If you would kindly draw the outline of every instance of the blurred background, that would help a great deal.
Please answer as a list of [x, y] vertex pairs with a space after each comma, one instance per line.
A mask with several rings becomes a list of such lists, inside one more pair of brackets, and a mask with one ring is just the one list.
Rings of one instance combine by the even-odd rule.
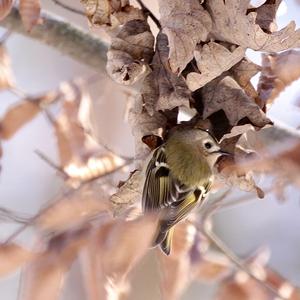
[[[246, 256], [261, 246], [268, 246], [271, 251], [270, 266], [300, 288], [300, 195], [298, 190], [289, 187], [286, 194], [286, 202], [281, 203], [271, 196], [219, 212], [214, 218], [214, 227], [217, 234], [237, 255]], [[34, 152], [37, 148], [54, 161], [59, 161], [52, 126], [42, 113], [36, 118], [18, 132], [14, 138], [3, 143], [3, 156], [1, 160], [0, 193], [0, 206], [29, 215], [35, 214], [44, 204], [55, 196], [62, 186], [62, 182], [54, 170], [38, 157]], [[77, 77], [94, 75], [96, 71], [69, 58], [47, 46], [17, 34], [13, 34], [7, 42], [7, 46], [16, 80], [18, 86], [28, 93], [36, 94], [57, 88], [60, 83]], [[93, 117], [98, 118], [97, 135], [102, 142], [118, 153], [131, 156], [134, 154], [134, 143], [129, 126], [124, 117], [126, 110], [126, 98], [114, 83], [104, 84], [105, 80], [100, 80], [90, 86], [93, 96]], [[295, 104], [300, 98], [300, 81], [298, 80], [282, 92], [267, 115], [276, 122], [282, 122], [294, 128], [300, 128], [300, 109]], [[131, 299], [159, 299], [158, 286], [159, 273], [153, 260], [151, 252], [136, 269], [133, 275], [134, 292]], [[300, 3], [295, 0], [282, 1], [278, 14], [277, 22], [280, 29], [293, 19], [300, 28]], [[75, 300], [84, 299], [79, 269], [75, 262], [65, 290], [62, 300]], [[50, 0], [42, 0], [42, 7], [88, 30], [86, 18], [69, 12], [57, 6]], [[19, 281], [19, 273], [0, 280], [0, 299], [11, 300], [17, 299], [17, 289]], [[207, 300], [212, 299], [215, 286], [194, 283], [182, 299], [189, 300], [200, 299]], [[8, 92], [0, 92], [0, 117], [4, 114], [8, 107], [20, 99]], [[4, 239], [15, 229], [14, 225], [0, 225], [0, 240]], [[158, 14], [158, 7], [156, 1], [144, 0], [148, 7]], [[250, 59], [259, 64], [260, 54], [249, 50], [248, 55]], [[65, 3], [81, 9], [80, 1], [64, 0]], [[261, 178], [260, 185], [264, 186], [269, 182], [269, 178]], [[252, 80], [257, 82], [258, 75]], [[2, 27], [0, 33], [6, 32]], [[237, 196], [243, 193], [237, 191]], [[103, 34], [96, 31], [95, 34]]]

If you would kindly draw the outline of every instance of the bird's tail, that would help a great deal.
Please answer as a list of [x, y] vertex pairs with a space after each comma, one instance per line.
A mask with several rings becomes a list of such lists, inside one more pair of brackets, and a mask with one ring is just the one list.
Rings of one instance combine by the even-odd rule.
[[167, 255], [169, 255], [171, 251], [172, 240], [173, 234], [173, 228], [172, 228], [165, 232], [160, 231], [157, 236], [155, 240], [154, 245], [158, 245], [159, 244], [162, 251]]

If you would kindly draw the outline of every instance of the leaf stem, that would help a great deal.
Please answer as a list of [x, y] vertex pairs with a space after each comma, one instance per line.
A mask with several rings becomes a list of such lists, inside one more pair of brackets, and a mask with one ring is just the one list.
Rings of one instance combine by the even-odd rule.
[[73, 13], [77, 14], [81, 16], [85, 16], [85, 13], [82, 11], [78, 9], [72, 7], [58, 0], [52, 0], [55, 4]]
[[155, 16], [145, 5], [142, 0], [137, 0], [137, 1], [141, 7], [141, 8], [145, 14], [149, 16], [153, 21], [159, 29], [161, 29], [161, 25], [159, 21]]

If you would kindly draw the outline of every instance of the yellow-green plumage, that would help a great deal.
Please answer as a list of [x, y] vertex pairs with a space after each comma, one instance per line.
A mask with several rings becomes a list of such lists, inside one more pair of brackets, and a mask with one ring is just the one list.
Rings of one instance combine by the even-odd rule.
[[[155, 245], [159, 244], [161, 248], [166, 254], [170, 254], [173, 230], [173, 226], [182, 220], [203, 200], [210, 188], [213, 178], [212, 168], [215, 162], [220, 155], [220, 148], [216, 141], [212, 138], [208, 132], [198, 129], [189, 129], [175, 132], [170, 136], [166, 143], [155, 150], [147, 167], [142, 199], [143, 211], [161, 211], [163, 216], [159, 224], [154, 244]], [[205, 144], [210, 143], [211, 149], [205, 149]]]

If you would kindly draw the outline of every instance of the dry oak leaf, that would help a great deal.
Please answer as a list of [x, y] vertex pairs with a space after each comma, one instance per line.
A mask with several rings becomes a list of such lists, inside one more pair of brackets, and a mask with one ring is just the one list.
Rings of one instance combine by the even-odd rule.
[[300, 78], [300, 51], [294, 50], [289, 50], [281, 53], [263, 54], [262, 59], [262, 70], [258, 85], [258, 92], [261, 99], [267, 103], [271, 104], [280, 93], [282, 91], [294, 81]]
[[138, 19], [143, 20], [144, 16], [141, 10], [129, 5], [129, 0], [81, 0], [86, 10], [86, 14], [89, 20], [92, 25], [106, 25], [114, 27], [132, 20]]
[[223, 72], [228, 70], [240, 61], [242, 60], [245, 54], [245, 49], [241, 47], [238, 47], [232, 51], [228, 50], [227, 48], [220, 44], [214, 42], [210, 42], [202, 46], [200, 45], [195, 49], [194, 55], [197, 65], [198, 69], [201, 73], [192, 72], [187, 75], [186, 81], [188, 86], [190, 90], [194, 91], [200, 88], [223, 73]]
[[2, 45], [0, 45], [0, 90], [6, 89], [12, 87], [14, 84], [14, 80], [11, 68], [11, 62], [6, 50], [4, 46]]
[[19, 6], [19, 10], [21, 17], [23, 23], [26, 30], [30, 32], [34, 26], [40, 23], [41, 22], [40, 15], [41, 7], [40, 0], [20, 0]]
[[252, 98], [256, 100], [254, 101], [260, 106], [258, 107], [262, 108], [265, 106], [265, 102], [260, 99], [256, 90], [252, 84], [251, 82], [251, 78], [261, 71], [261, 67], [258, 65], [246, 59], [243, 59], [230, 70], [230, 73], [232, 76], [236, 81], [244, 90], [247, 95]]
[[236, 187], [243, 191], [248, 192], [252, 192], [256, 194], [258, 198], [264, 198], [264, 193], [262, 189], [258, 186], [257, 186], [255, 181], [253, 177], [253, 172], [248, 170], [240, 170], [238, 165], [234, 162], [233, 158], [229, 157], [221, 159], [218, 163], [218, 171], [216, 175], [216, 179], [230, 186]]
[[253, 11], [257, 13], [256, 22], [262, 29], [268, 32], [273, 32], [277, 30], [276, 18], [276, 14], [279, 6], [282, 1], [283, 0], [267, 0], [260, 6], [256, 8], [251, 8], [247, 11], [249, 12], [253, 12]]
[[235, 126], [243, 118], [247, 117], [254, 126], [263, 127], [271, 122], [255, 102], [248, 96], [237, 82], [231, 76], [227, 76], [223, 78], [218, 78], [208, 84], [202, 88], [203, 102], [204, 106], [203, 117], [205, 119], [214, 113], [220, 110], [223, 110], [232, 126]]
[[0, 0], [0, 21], [4, 19], [10, 12], [13, 4], [13, 0]]
[[86, 243], [87, 237], [89, 232], [87, 228], [81, 228], [75, 231], [67, 232], [53, 237], [49, 242], [44, 252], [37, 254], [25, 268], [22, 274], [21, 281], [21, 286], [19, 294], [21, 299], [26, 300], [56, 300], [60, 299], [60, 296], [67, 273], [71, 266], [79, 251]]
[[12, 138], [16, 133], [19, 130], [27, 123], [31, 121], [41, 110], [40, 106], [38, 101], [25, 100], [19, 103], [18, 103], [9, 109], [4, 116], [0, 122], [0, 137], [5, 140]]
[[131, 126], [133, 134], [135, 138], [136, 149], [136, 153], [140, 156], [135, 158], [144, 160], [146, 155], [149, 154], [149, 150], [147, 146], [141, 142], [144, 136], [153, 134], [154, 135], [161, 136], [167, 123], [167, 120], [165, 116], [159, 112], [154, 111], [151, 116], [148, 111], [145, 107], [142, 96], [137, 96], [129, 112], [128, 120]]
[[217, 0], [207, 0], [205, 3], [213, 21], [213, 28], [211, 32], [213, 36], [216, 40], [224, 41], [239, 45], [245, 48], [250, 48], [254, 50], [276, 52], [291, 48], [300, 46], [300, 31], [299, 29], [295, 31], [295, 22], [291, 22], [285, 27], [279, 31], [270, 34], [263, 31], [263, 30], [256, 22], [257, 13], [253, 12], [247, 13], [248, 6], [250, 1], [230, 0], [221, 1]]
[[36, 219], [35, 224], [39, 230], [51, 232], [66, 231], [75, 228], [94, 217], [100, 214], [105, 213], [110, 214], [111, 208], [110, 202], [106, 199], [104, 190], [98, 185], [93, 185], [92, 183], [84, 185], [77, 190], [62, 196], [62, 198], [58, 200], [43, 211], [39, 215]]
[[201, 41], [207, 41], [208, 35], [212, 28], [212, 21], [208, 12], [200, 5], [199, 0], [188, 0], [184, 1], [180, 0], [159, 0], [160, 12], [161, 17], [160, 21], [163, 31], [168, 37], [170, 51], [169, 56], [171, 70], [175, 73], [180, 73], [184, 70], [186, 66], [193, 58], [194, 51], [197, 43]]
[[99, 248], [99, 251], [102, 267], [106, 275], [107, 276], [112, 279], [118, 281], [124, 278], [127, 274], [138, 262], [148, 250], [152, 243], [154, 235], [156, 231], [158, 219], [158, 215], [148, 214], [133, 220], [127, 221], [120, 219], [116, 219], [100, 228], [97, 238], [97, 244]]
[[224, 255], [220, 253], [216, 252], [209, 251], [202, 256], [197, 264], [193, 266], [196, 279], [202, 282], [212, 283], [224, 279], [224, 277], [228, 276], [232, 269], [232, 265], [228, 258]]
[[29, 262], [29, 260], [33, 257], [33, 253], [17, 244], [0, 244], [0, 275], [1, 277], [9, 274], [14, 271], [18, 269], [25, 263]]
[[89, 97], [89, 93], [84, 89], [80, 82], [73, 82], [69, 83], [65, 82], [61, 84], [59, 92], [62, 99], [63, 99], [62, 110], [58, 117], [55, 120], [48, 112], [48, 117], [54, 128], [55, 134], [57, 141], [60, 163], [61, 167], [65, 167], [72, 163], [85, 164], [88, 160], [92, 153], [92, 151], [86, 148], [87, 136], [79, 118], [79, 112], [81, 103], [84, 99]]
[[112, 204], [114, 207], [114, 214], [116, 215], [120, 214], [123, 210], [124, 208], [126, 209], [130, 206], [137, 202], [140, 198], [142, 194], [142, 188], [143, 176], [142, 172], [137, 170], [132, 174], [131, 175], [129, 179], [122, 185], [116, 193], [111, 196], [110, 200]]
[[181, 296], [193, 279], [192, 264], [190, 252], [194, 244], [197, 235], [197, 231], [194, 225], [187, 220], [177, 224], [174, 230], [172, 250], [169, 256], [167, 256], [159, 249], [157, 249], [157, 255], [159, 260], [161, 272], [162, 273], [161, 286], [162, 299], [170, 299], [175, 300], [180, 299]]
[[169, 52], [168, 43], [168, 39], [165, 34], [159, 33], [157, 37], [156, 51], [151, 66], [152, 64], [153, 71], [145, 79], [141, 91], [141, 96], [146, 109], [151, 116], [157, 111], [162, 110], [171, 110], [176, 107], [183, 106], [189, 107], [189, 102], [191, 94], [186, 84], [184, 79], [181, 75], [177, 75], [171, 71], [168, 59]]
[[150, 71], [148, 64], [151, 60], [153, 55], [154, 38], [146, 21], [140, 20], [134, 20], [126, 23], [121, 29], [117, 36], [112, 39], [111, 46], [107, 54], [108, 59], [106, 68], [108, 73], [112, 79], [121, 84], [129, 85], [134, 83], [143, 77], [147, 75]]

